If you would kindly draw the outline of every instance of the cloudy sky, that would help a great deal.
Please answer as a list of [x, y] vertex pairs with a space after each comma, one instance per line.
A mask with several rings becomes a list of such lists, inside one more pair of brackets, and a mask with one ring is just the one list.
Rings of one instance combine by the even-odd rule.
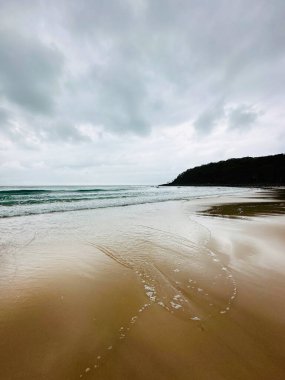
[[168, 181], [187, 168], [232, 157], [257, 156], [285, 152], [285, 0], [279, 0], [65, 0], [0, 0], [0, 185], [63, 184], [156, 184]]

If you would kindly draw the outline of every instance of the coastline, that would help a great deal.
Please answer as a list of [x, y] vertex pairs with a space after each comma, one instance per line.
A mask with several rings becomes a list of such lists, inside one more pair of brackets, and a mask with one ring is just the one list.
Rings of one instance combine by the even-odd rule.
[[0, 363], [3, 378], [8, 379], [120, 379], [242, 379], [282, 379], [285, 374], [285, 339], [281, 336], [284, 330], [285, 312], [283, 305], [285, 284], [284, 271], [285, 223], [283, 198], [276, 199], [272, 194], [253, 191], [240, 197], [232, 196], [182, 201], [173, 201], [109, 209], [78, 212], [76, 221], [67, 214], [40, 215], [24, 225], [24, 219], [13, 220], [19, 241], [15, 241], [15, 247], [2, 248], [3, 266], [1, 285], [3, 290], [1, 298]]

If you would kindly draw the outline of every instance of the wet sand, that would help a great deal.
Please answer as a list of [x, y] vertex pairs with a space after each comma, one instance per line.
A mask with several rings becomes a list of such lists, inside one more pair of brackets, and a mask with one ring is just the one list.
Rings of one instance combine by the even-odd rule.
[[181, 202], [170, 202], [79, 212], [15, 218], [0, 221], [1, 237], [0, 356], [0, 380], [45, 379], [49, 380], [78, 379], [212, 379], [285, 379], [285, 275], [285, 232], [284, 199], [281, 191], [252, 192], [240, 197], [212, 198]]

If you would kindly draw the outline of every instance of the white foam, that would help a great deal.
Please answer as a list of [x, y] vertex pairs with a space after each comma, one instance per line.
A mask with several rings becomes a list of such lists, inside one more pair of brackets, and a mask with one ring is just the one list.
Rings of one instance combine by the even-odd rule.
[[155, 292], [146, 292], [146, 294], [152, 302], [155, 302], [156, 299]]
[[172, 301], [170, 303], [172, 307], [172, 308], [177, 309], [182, 308], [182, 306], [181, 305], [176, 303]]
[[155, 288], [147, 285], [144, 285], [145, 290], [149, 290], [154, 292], [155, 290]]

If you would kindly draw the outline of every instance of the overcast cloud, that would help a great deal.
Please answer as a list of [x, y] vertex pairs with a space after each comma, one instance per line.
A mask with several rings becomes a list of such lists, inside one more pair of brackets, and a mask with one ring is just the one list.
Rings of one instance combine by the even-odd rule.
[[285, 76], [285, 2], [281, 0], [253, 0], [249, 1], [205, 0], [48, 0], [0, 0], [0, 185], [29, 184], [157, 184], [168, 181], [187, 168], [200, 164], [233, 157], [265, 155], [284, 152]]

